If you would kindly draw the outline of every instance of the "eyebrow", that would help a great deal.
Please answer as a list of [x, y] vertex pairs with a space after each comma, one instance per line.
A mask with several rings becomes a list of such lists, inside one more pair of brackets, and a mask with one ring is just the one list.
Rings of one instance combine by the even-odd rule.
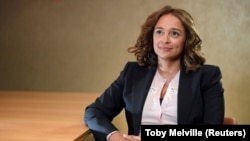
[[[171, 30], [178, 31], [182, 33], [182, 31], [180, 29], [176, 28], [170, 28]], [[156, 27], [153, 29], [165, 29], [162, 27]]]

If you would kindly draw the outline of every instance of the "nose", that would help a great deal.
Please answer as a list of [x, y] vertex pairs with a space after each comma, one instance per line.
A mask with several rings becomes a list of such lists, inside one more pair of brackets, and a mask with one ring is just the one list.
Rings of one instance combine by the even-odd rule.
[[165, 36], [162, 36], [162, 42], [165, 44], [170, 43], [171, 39], [170, 41], [170, 38], [168, 34], [165, 34]]

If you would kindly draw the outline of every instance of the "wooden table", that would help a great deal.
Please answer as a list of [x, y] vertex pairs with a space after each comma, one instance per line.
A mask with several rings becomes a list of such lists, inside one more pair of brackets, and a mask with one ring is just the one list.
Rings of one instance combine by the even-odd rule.
[[88, 133], [88, 128], [84, 124], [83, 118], [84, 112], [85, 107], [95, 99], [99, 94], [95, 93], [56, 92], [44, 92], [22, 91], [0, 91], [0, 140], [3, 141], [70, 141], [77, 140], [81, 138]]

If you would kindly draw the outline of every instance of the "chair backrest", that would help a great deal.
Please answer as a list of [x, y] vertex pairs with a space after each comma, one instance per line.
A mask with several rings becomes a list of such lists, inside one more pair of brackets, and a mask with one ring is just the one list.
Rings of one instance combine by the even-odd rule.
[[225, 117], [224, 120], [224, 125], [236, 125], [237, 124], [237, 120], [233, 117]]

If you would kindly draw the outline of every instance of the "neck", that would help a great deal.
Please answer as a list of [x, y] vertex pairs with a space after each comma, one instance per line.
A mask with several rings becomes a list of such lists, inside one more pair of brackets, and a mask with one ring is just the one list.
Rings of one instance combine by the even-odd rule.
[[157, 66], [158, 71], [168, 73], [175, 73], [179, 71], [180, 69], [180, 62], [179, 60], [177, 61], [172, 61], [174, 62], [166, 61], [159, 61], [158, 64], [158, 68]]
[[169, 82], [171, 81], [176, 74], [180, 69], [180, 61], [175, 61], [171, 62], [167, 61], [160, 61], [159, 60], [157, 69], [159, 73], [159, 74]]

